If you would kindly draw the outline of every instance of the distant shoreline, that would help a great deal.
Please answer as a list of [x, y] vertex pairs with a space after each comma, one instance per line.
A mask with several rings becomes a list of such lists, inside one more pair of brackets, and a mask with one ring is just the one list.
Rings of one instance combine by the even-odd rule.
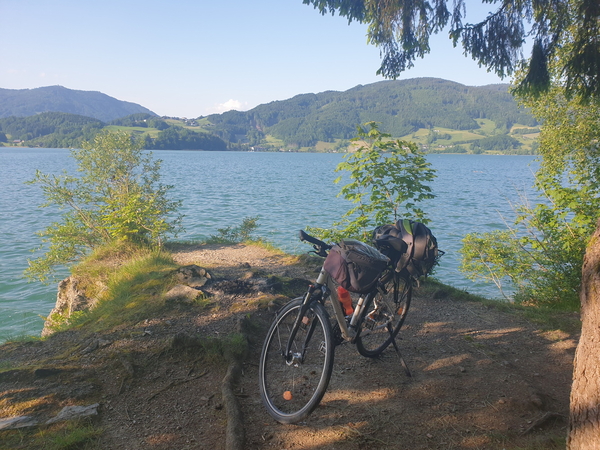
[[[271, 152], [263, 151], [229, 150], [212, 150], [190, 149], [157, 150], [151, 150], [145, 149], [143, 150], [155, 152], [158, 151], [181, 152], [217, 152], [240, 153], [300, 153], [323, 154], [339, 154], [343, 155], [347, 152], [334, 152], [302, 151], [275, 151]], [[425, 155], [454, 155], [477, 156], [523, 156], [527, 157], [538, 156], [538, 154], [529, 155], [529, 154], [492, 153], [469, 153], [433, 152], [431, 153], [425, 153]], [[11, 149], [20, 148], [26, 150], [72, 150], [71, 148], [55, 147], [34, 147], [12, 146], [4, 146], [0, 145], [0, 150], [4, 148]]]

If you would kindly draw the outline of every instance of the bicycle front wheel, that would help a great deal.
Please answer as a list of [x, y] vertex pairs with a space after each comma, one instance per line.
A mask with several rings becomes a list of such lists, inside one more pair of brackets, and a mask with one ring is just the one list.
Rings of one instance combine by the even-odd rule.
[[412, 280], [396, 276], [374, 293], [369, 294], [371, 298], [367, 299], [366, 306], [367, 311], [361, 326], [360, 333], [356, 339], [357, 349], [361, 355], [368, 357], [375, 357], [381, 354], [390, 344], [397, 335], [405, 320], [410, 304], [412, 296]]
[[282, 423], [296, 423], [304, 419], [314, 410], [321, 400], [327, 388], [332, 373], [334, 357], [334, 347], [329, 317], [323, 306], [316, 302], [312, 305], [302, 319], [301, 324], [291, 346], [291, 354], [286, 357], [285, 352], [293, 325], [299, 313], [302, 302], [302, 297], [290, 302], [278, 313], [267, 334], [261, 354], [259, 368], [259, 384], [262, 400], [270, 415], [276, 420]]

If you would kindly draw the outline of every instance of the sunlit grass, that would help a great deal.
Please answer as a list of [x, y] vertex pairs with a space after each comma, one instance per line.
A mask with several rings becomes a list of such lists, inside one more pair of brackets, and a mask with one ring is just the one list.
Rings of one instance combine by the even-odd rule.
[[[78, 288], [83, 291], [88, 298], [95, 299], [95, 303], [89, 310], [76, 312], [53, 328], [57, 331], [85, 326], [86, 331], [91, 332], [106, 331], [118, 326], [127, 327], [143, 319], [160, 313], [165, 306], [164, 294], [174, 283], [171, 275], [178, 267], [169, 253], [131, 244], [120, 243], [98, 249], [83, 262], [74, 268], [73, 273], [78, 281]], [[55, 320], [61, 318], [52, 316]]]
[[158, 137], [159, 130], [155, 128], [138, 127], [122, 126], [113, 125], [109, 125], [104, 128], [111, 132], [123, 131], [129, 134], [139, 135], [143, 135], [147, 134], [154, 138]]
[[416, 296], [434, 296], [438, 298], [451, 298], [452, 300], [478, 302], [495, 309], [510, 313], [517, 314], [534, 323], [544, 330], [560, 330], [571, 333], [579, 331], [581, 326], [578, 313], [569, 312], [548, 308], [533, 306], [529, 306], [512, 303], [504, 299], [491, 299], [481, 296], [469, 293], [466, 291], [444, 284], [433, 278], [429, 278], [415, 293]]
[[106, 291], [101, 294], [98, 304], [76, 321], [77, 325], [86, 325], [86, 330], [95, 331], [133, 324], [147, 317], [154, 317], [164, 306], [164, 293], [172, 284], [169, 276], [177, 267], [169, 255], [161, 253], [152, 253], [142, 257], [136, 258], [122, 266], [109, 277]]
[[[0, 416], [5, 417], [11, 417], [30, 414], [30, 412], [38, 410], [39, 407], [52, 402], [51, 396], [38, 397], [30, 398], [25, 400], [17, 401], [7, 396], [0, 399]], [[31, 396], [36, 394], [32, 391]]]
[[30, 429], [20, 429], [0, 432], [0, 449], [5, 450], [13, 449], [38, 450], [91, 450], [100, 449], [97, 445], [97, 439], [102, 435], [103, 431], [101, 428], [92, 424], [87, 421], [80, 421], [78, 422], [64, 422], [45, 427]]

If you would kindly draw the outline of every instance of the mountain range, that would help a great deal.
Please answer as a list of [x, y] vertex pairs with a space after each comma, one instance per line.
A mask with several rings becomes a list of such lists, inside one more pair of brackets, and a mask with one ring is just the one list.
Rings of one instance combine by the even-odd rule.
[[[48, 146], [76, 146], [95, 132], [106, 127], [125, 129], [141, 135], [149, 146], [160, 140], [171, 148], [203, 148], [198, 146], [211, 142], [211, 149], [238, 149], [343, 151], [355, 134], [357, 125], [371, 121], [378, 122], [381, 130], [397, 138], [412, 140], [428, 151], [477, 152], [488, 151], [533, 152], [535, 135], [539, 130], [538, 124], [531, 114], [519, 106], [509, 92], [509, 84], [500, 84], [474, 87], [436, 78], [416, 78], [397, 81], [384, 81], [355, 87], [344, 92], [332, 91], [296, 95], [289, 99], [260, 105], [248, 111], [230, 111], [189, 120], [157, 117], [155, 113], [139, 105], [115, 99], [99, 92], [76, 91], [57, 86], [25, 90], [0, 89], [0, 138], [23, 141], [23, 145]], [[85, 136], [77, 136], [77, 129], [85, 123]], [[185, 142], [178, 142], [185, 134]]]
[[100, 92], [90, 91], [73, 90], [60, 86], [50, 86], [31, 89], [21, 89], [17, 90], [0, 88], [0, 118], [13, 116], [18, 117], [26, 117], [47, 112], [55, 112], [66, 113], [93, 118], [106, 122], [133, 114], [144, 113], [155, 115], [152, 111], [140, 105], [134, 103], [118, 100]]

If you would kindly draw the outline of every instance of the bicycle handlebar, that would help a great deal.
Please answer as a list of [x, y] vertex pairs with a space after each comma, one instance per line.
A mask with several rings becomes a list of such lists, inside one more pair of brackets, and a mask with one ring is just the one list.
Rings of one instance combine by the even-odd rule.
[[327, 256], [327, 251], [331, 249], [332, 246], [308, 234], [301, 229], [299, 232], [299, 237], [301, 241], [306, 241], [313, 244], [313, 248], [315, 249], [315, 253], [320, 256], [325, 257]]

